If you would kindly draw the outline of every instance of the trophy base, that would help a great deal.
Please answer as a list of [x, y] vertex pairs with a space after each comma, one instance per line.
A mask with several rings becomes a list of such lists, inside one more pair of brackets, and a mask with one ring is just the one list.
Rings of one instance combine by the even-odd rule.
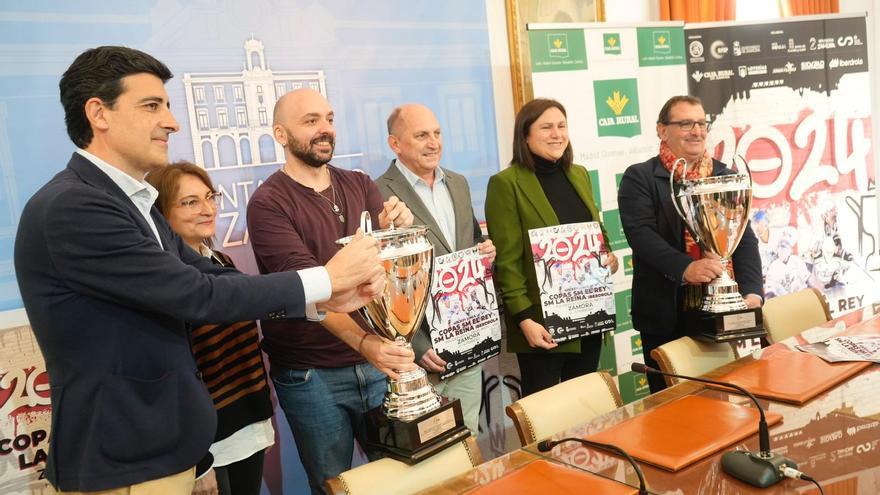
[[763, 326], [761, 308], [748, 308], [741, 310], [719, 313], [703, 311], [704, 310], [692, 311], [685, 314], [685, 327], [689, 336], [702, 340], [716, 343], [723, 342], [730, 342], [765, 337], [767, 333]]
[[411, 465], [428, 458], [457, 443], [471, 434], [465, 426], [459, 400], [450, 401], [442, 397], [440, 407], [409, 421], [388, 418], [383, 412], [382, 406], [375, 408], [367, 413], [367, 449], [401, 461]]

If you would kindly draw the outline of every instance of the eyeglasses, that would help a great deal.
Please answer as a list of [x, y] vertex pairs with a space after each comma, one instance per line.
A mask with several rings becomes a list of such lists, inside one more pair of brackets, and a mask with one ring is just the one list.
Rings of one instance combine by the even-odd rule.
[[221, 202], [222, 196], [222, 192], [212, 192], [207, 193], [204, 199], [200, 199], [196, 197], [190, 197], [179, 202], [177, 205], [191, 212], [196, 212], [201, 211], [201, 206], [204, 201], [215, 208], [219, 207]]
[[711, 122], [703, 120], [696, 121], [694, 120], [682, 120], [678, 121], [671, 121], [664, 124], [665, 125], [675, 125], [679, 127], [682, 131], [691, 131], [695, 126], [699, 126], [701, 130], [704, 130], [708, 132], [711, 126]]

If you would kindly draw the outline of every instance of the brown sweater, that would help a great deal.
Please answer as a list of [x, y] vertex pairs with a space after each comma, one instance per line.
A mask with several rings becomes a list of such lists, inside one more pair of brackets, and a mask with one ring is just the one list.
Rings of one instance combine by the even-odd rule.
[[[358, 227], [362, 210], [370, 211], [375, 229], [384, 200], [370, 177], [362, 173], [343, 170], [330, 166], [331, 178], [345, 218], [344, 224], [339, 221], [326, 198], [334, 198], [329, 190], [323, 191], [325, 198], [321, 198], [313, 190], [298, 183], [280, 171], [273, 174], [254, 192], [247, 209], [248, 232], [260, 273], [269, 273], [308, 268], [323, 265], [340, 249], [335, 240], [354, 233]], [[269, 357], [271, 364], [293, 369], [324, 368], [337, 368], [364, 362], [363, 357], [329, 332], [318, 323], [304, 320], [261, 321], [263, 337], [262, 347]], [[366, 325], [358, 314], [351, 315], [366, 329]]]

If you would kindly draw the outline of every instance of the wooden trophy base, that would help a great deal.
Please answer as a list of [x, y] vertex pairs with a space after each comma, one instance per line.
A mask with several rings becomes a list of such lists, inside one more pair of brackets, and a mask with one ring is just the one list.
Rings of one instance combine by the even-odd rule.
[[689, 336], [702, 340], [712, 342], [731, 342], [765, 337], [767, 333], [763, 326], [762, 312], [760, 308], [749, 308], [743, 310], [739, 310], [722, 313], [715, 313], [698, 310], [689, 312], [685, 314], [687, 332]]
[[469, 430], [464, 426], [463, 417], [459, 400], [450, 401], [441, 397], [441, 407], [410, 421], [391, 419], [385, 415], [381, 406], [367, 412], [367, 449], [409, 464], [414, 464], [432, 456], [464, 439], [470, 435]]

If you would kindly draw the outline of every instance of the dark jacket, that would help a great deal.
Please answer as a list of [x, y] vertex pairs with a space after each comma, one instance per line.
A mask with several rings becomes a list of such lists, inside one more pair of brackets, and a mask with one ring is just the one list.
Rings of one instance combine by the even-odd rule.
[[160, 247], [150, 227], [126, 194], [104, 173], [80, 154], [74, 154], [67, 166], [31, 198], [22, 213], [15, 244], [15, 267], [26, 311], [46, 363], [51, 390], [52, 426], [45, 476], [61, 491], [95, 491], [125, 486], [171, 475], [192, 467], [204, 456], [214, 438], [217, 415], [193, 360], [185, 321], [241, 320], [272, 316], [303, 317], [305, 307], [301, 280], [295, 272], [262, 277], [244, 276], [233, 269], [216, 266], [184, 244], [154, 207], [151, 213], [164, 247]]
[[[643, 333], [658, 335], [674, 335], [678, 320], [679, 294], [685, 269], [693, 260], [684, 250], [684, 223], [674, 208], [670, 194], [669, 173], [656, 155], [645, 162], [628, 167], [621, 180], [618, 193], [618, 206], [622, 224], [628, 243], [632, 249], [634, 266], [631, 307], [634, 328]], [[748, 224], [740, 242], [732, 257], [735, 275], [741, 294], [756, 294], [763, 297], [761, 263], [756, 237]], [[712, 176], [726, 175], [734, 173], [719, 161], [714, 160]]]

